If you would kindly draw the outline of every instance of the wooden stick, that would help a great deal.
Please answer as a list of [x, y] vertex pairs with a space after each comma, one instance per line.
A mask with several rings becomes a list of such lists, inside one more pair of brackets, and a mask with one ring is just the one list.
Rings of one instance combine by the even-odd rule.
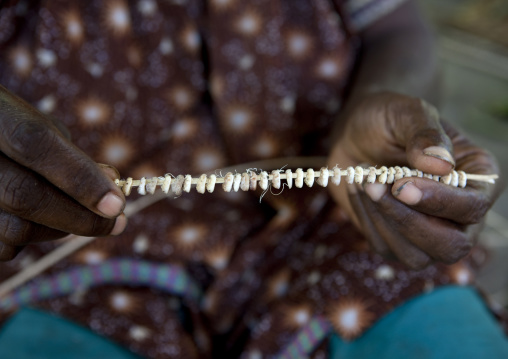
[[[63, 239], [64, 243], [35, 262], [26, 268], [0, 284], [0, 300], [4, 296], [60, 261], [95, 240], [98, 237], [86, 237], [74, 235], [70, 235]], [[132, 202], [127, 204], [124, 213], [128, 218], [143, 209], [164, 198], [168, 198], [165, 195], [159, 194], [154, 196], [142, 197]]]
[[[45, 271], [47, 269], [96, 239], [98, 237], [83, 237], [74, 235], [70, 235], [65, 238], [65, 242], [57, 248], [50, 252], [2, 283], [0, 283], [0, 300], [4, 296]], [[252, 168], [257, 168], [261, 167], [270, 168], [278, 168], [282, 167], [286, 164], [298, 164], [304, 166], [319, 166], [325, 164], [326, 158], [322, 157], [295, 157], [293, 158], [279, 158], [242, 164], [235, 166], [236, 170], [243, 171]], [[127, 204], [124, 213], [127, 218], [137, 213], [147, 207], [167, 197], [165, 193], [158, 193], [153, 196], [142, 197], [134, 201]], [[234, 168], [229, 166], [221, 171], [230, 171]]]
[[[216, 182], [224, 185], [226, 178], [233, 181], [228, 190], [250, 189], [259, 183], [261, 188], [268, 185], [269, 180], [274, 188], [278, 188], [281, 179], [285, 179], [287, 187], [291, 188], [294, 180], [295, 187], [302, 187], [304, 182], [310, 187], [314, 181], [322, 186], [326, 186], [329, 180], [338, 186], [341, 177], [345, 176], [348, 183], [361, 182], [367, 177], [367, 182], [393, 183], [396, 179], [412, 176], [432, 178], [453, 185], [466, 185], [465, 180], [483, 181], [492, 183], [499, 177], [495, 175], [486, 175], [466, 174], [462, 172], [453, 172], [447, 176], [441, 177], [425, 174], [417, 170], [411, 170], [405, 167], [394, 167], [390, 169], [386, 167], [376, 168], [349, 167], [343, 171], [335, 167], [329, 170], [325, 167], [326, 157], [295, 157], [293, 158], [280, 158], [243, 164], [223, 169], [222, 172], [227, 172], [226, 176], [216, 178]], [[2, 283], [0, 285], [0, 300], [4, 296], [38, 275], [50, 267], [96, 239], [96, 237], [85, 237], [69, 235], [63, 244]], [[129, 217], [164, 198], [167, 198], [167, 193], [161, 191], [152, 196], [142, 197], [127, 204], [124, 213]], [[149, 189], [149, 193], [158, 186], [163, 186], [165, 177], [156, 179], [156, 184], [149, 179], [144, 181], [144, 190]], [[294, 173], [290, 170], [282, 171], [285, 166], [297, 167], [322, 167], [319, 171], [309, 170], [305, 172], [300, 168]], [[183, 180], [177, 189], [181, 191], [186, 184], [188, 188], [189, 177], [181, 176]], [[202, 184], [203, 176], [199, 178], [191, 178], [189, 183], [195, 185]], [[248, 186], [242, 186], [241, 180], [247, 173], [249, 180]], [[277, 168], [271, 174], [258, 170], [260, 168]], [[131, 180], [132, 187], [142, 185], [142, 180]], [[128, 180], [116, 182], [123, 189]], [[240, 176], [229, 171], [247, 171]], [[240, 183], [236, 186], [235, 182], [240, 178]], [[212, 176], [204, 176], [207, 180]], [[176, 191], [170, 193], [177, 195]], [[168, 193], [173, 189], [169, 188]]]

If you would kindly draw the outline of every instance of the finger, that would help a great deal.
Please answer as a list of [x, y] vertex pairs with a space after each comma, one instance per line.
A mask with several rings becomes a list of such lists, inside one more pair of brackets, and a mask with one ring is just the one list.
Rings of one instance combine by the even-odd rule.
[[382, 210], [376, 205], [379, 202], [384, 202], [386, 198], [390, 196], [387, 190], [382, 191], [382, 184], [369, 184], [365, 186], [365, 192], [360, 193], [359, 197], [365, 209], [375, 226], [375, 230], [390, 249], [401, 262], [413, 269], [420, 269], [428, 266], [431, 262], [430, 256], [423, 250], [409, 240], [405, 235], [405, 233], [398, 224], [398, 220]]
[[35, 222], [60, 231], [87, 236], [98, 236], [112, 234], [117, 234], [122, 231], [126, 223], [124, 215], [111, 219], [105, 218], [88, 210], [71, 198], [50, 184], [38, 175], [0, 155], [0, 167], [2, 171], [0, 178], [0, 208], [11, 214], [22, 218], [28, 221]]
[[376, 227], [372, 221], [361, 200], [358, 193], [358, 188], [354, 185], [347, 185], [350, 203], [355, 215], [356, 226], [361, 229], [362, 233], [366, 236], [373, 250], [386, 258], [394, 258], [394, 255], [388, 246], [383, 240], [379, 234]]
[[0, 211], [0, 242], [13, 246], [27, 245], [27, 244], [51, 240], [65, 237], [68, 233], [60, 231], [32, 222], [28, 221], [4, 211]]
[[125, 204], [124, 196], [118, 187], [103, 173], [98, 165], [64, 137], [52, 123], [24, 101], [6, 92], [5, 88], [0, 88], [0, 107], [2, 111], [0, 118], [0, 151], [15, 161], [36, 172], [87, 208], [96, 213], [109, 218], [118, 216], [122, 211]]
[[398, 145], [406, 150], [407, 159], [410, 166], [421, 170], [422, 171], [439, 175], [446, 175], [453, 169], [455, 165], [452, 142], [444, 130], [440, 122], [438, 111], [431, 105], [420, 99], [415, 99], [409, 103], [405, 101], [403, 105], [391, 105], [389, 112], [389, 116], [391, 128]]
[[0, 241], [0, 261], [9, 261], [15, 258], [20, 251], [21, 251], [23, 247], [18, 247], [6, 244], [1, 243]]
[[[455, 149], [456, 165], [457, 170], [461, 170], [467, 173], [482, 174], [499, 174], [500, 170], [496, 159], [488, 150], [478, 147], [467, 138], [450, 125], [446, 123], [442, 124], [452, 140]], [[473, 181], [468, 183], [468, 187], [476, 189], [487, 194], [493, 199], [498, 197], [504, 186], [502, 185], [501, 181], [497, 181], [494, 186], [484, 182]]]
[[51, 122], [67, 140], [71, 140], [71, 133], [63, 123], [54, 117], [50, 115], [45, 115]]
[[450, 220], [462, 224], [475, 224], [481, 222], [487, 212], [491, 206], [493, 200], [486, 194], [473, 188], [459, 188], [439, 183], [429, 179], [421, 178], [411, 178], [410, 180], [404, 179], [396, 181], [392, 188], [392, 193], [396, 199], [409, 206], [415, 210], [433, 216]]
[[99, 163], [98, 164], [98, 165], [104, 173], [106, 175], [112, 180], [118, 179], [120, 178], [120, 174], [116, 168], [110, 165]]
[[372, 210], [381, 213], [386, 223], [398, 233], [422, 251], [432, 258], [441, 262], [448, 263], [454, 263], [468, 254], [474, 244], [472, 237], [468, 236], [466, 232], [465, 227], [450, 221], [421, 213], [409, 207], [398, 201], [389, 193], [378, 200], [371, 202], [373, 206]]

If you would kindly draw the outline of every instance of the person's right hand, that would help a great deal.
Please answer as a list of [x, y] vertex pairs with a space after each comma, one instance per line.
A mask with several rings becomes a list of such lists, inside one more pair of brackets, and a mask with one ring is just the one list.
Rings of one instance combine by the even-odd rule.
[[27, 244], [61, 238], [70, 233], [85, 236], [115, 235], [121, 233], [126, 225], [126, 219], [122, 212], [125, 204], [125, 197], [112, 180], [118, 176], [114, 168], [97, 164], [68, 140], [67, 130], [57, 121], [41, 113], [24, 101], [8, 92], [4, 87], [0, 86], [0, 261], [13, 259], [21, 248]]

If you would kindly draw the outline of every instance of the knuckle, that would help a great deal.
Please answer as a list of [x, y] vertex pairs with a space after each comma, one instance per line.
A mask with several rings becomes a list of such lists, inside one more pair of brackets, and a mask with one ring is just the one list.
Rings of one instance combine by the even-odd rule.
[[451, 236], [444, 247], [440, 251], [440, 255], [436, 259], [446, 264], [451, 264], [455, 263], [469, 254], [473, 247], [473, 242], [468, 238], [466, 234], [462, 233], [456, 233]]
[[425, 205], [428, 212], [438, 215], [440, 215], [445, 212], [452, 202], [452, 200], [449, 195], [443, 194], [439, 196], [433, 196], [431, 200], [429, 198], [425, 203]]
[[467, 219], [467, 223], [472, 224], [477, 224], [481, 222], [489, 209], [491, 205], [483, 198], [474, 197], [476, 198], [472, 200], [467, 213], [465, 217]]
[[375, 252], [380, 255], [384, 258], [390, 258], [392, 255], [392, 253], [388, 247], [385, 243], [380, 243], [378, 239], [376, 238], [369, 238], [369, 244], [371, 249]]
[[419, 104], [421, 108], [426, 115], [426, 117], [432, 120], [432, 121], [439, 122], [439, 112], [437, 108], [433, 105], [422, 99], [418, 99]]
[[31, 164], [36, 162], [45, 156], [50, 152], [50, 145], [54, 140], [55, 134], [43, 121], [21, 120], [7, 132], [8, 144], [7, 142], [8, 151], [15, 157], [23, 158], [24, 162], [29, 166]]
[[408, 210], [403, 213], [397, 214], [395, 213], [393, 214], [394, 218], [397, 218], [397, 222], [401, 230], [405, 232], [407, 231], [408, 235], [412, 234], [412, 229], [414, 225], [414, 223], [417, 223], [419, 218], [421, 214], [417, 212], [412, 210]]
[[4, 243], [11, 245], [18, 245], [24, 243], [27, 239], [29, 231], [29, 223], [23, 220], [16, 216], [4, 212], [0, 214], [0, 235]]
[[9, 261], [15, 258], [20, 250], [17, 247], [6, 244], [0, 242], [0, 261]]
[[99, 216], [94, 216], [94, 219], [91, 226], [91, 232], [95, 235], [105, 235], [109, 234], [110, 230], [111, 229], [108, 229], [109, 225], [108, 221], [103, 218]]
[[102, 236], [109, 235], [114, 226], [115, 220], [108, 219], [97, 215], [90, 212], [91, 216], [84, 220], [79, 230], [75, 234], [86, 236]]
[[402, 262], [412, 269], [415, 270], [419, 270], [423, 269], [428, 266], [431, 262], [431, 260], [429, 256], [422, 252], [418, 252], [420, 253], [414, 253], [410, 255], [405, 256], [401, 258]]
[[11, 213], [24, 217], [29, 216], [34, 211], [39, 209], [41, 198], [38, 191], [33, 191], [32, 188], [33, 183], [30, 180], [28, 176], [21, 174], [12, 174], [6, 182], [4, 178], [5, 184], [0, 192], [0, 200], [4, 205], [5, 209]]
[[417, 111], [421, 111], [422, 109], [421, 101], [417, 98], [415, 98], [403, 95], [390, 93], [390, 101], [385, 102], [387, 107], [386, 108], [389, 112], [394, 113], [413, 115]]

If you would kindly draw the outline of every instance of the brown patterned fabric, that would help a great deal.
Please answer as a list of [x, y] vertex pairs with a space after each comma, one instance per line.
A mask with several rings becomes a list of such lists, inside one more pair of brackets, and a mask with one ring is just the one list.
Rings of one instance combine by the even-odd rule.
[[[95, 160], [116, 166], [124, 177], [158, 176], [165, 173], [198, 175], [221, 167], [261, 159], [307, 155], [326, 155], [330, 144], [326, 136], [338, 112], [355, 59], [358, 40], [351, 25], [359, 14], [351, 13], [352, 6], [341, 0], [171, 0], [104, 0], [80, 1], [43, 0], [36, 2], [6, 1], [0, 11], [0, 83], [38, 108], [66, 123], [76, 144]], [[55, 266], [50, 272], [70, 269], [77, 264], [95, 264], [112, 257], [129, 257], [153, 262], [182, 264], [206, 293], [201, 306], [188, 305], [154, 289], [110, 285], [82, 291], [71, 296], [43, 301], [38, 306], [76, 321], [148, 358], [190, 358], [226, 355], [248, 358], [249, 354], [276, 355], [313, 314], [324, 314], [342, 337], [353, 340], [381, 316], [409, 298], [440, 285], [472, 282], [473, 274], [466, 261], [450, 266], [435, 264], [421, 271], [412, 271], [395, 262], [388, 262], [370, 251], [367, 243], [322, 188], [285, 190], [280, 196], [267, 194], [259, 204], [259, 193], [236, 193], [190, 194], [156, 203], [130, 219], [127, 231], [117, 238], [100, 239]], [[54, 242], [29, 247], [14, 261], [0, 265], [0, 280], [7, 278], [57, 246]], [[344, 326], [339, 317], [346, 310], [355, 310], [357, 320], [353, 326]]]

